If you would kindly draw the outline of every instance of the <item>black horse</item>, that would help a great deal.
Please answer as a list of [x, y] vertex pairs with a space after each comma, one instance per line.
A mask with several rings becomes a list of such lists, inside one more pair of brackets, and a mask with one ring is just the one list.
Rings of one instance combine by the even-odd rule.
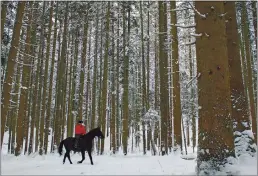
[[59, 144], [59, 149], [58, 151], [61, 156], [62, 154], [62, 149], [64, 144], [66, 151], [66, 152], [64, 156], [63, 163], [64, 165], [66, 158], [67, 156], [71, 165], [72, 163], [70, 157], [70, 151], [81, 152], [82, 156], [82, 160], [77, 162], [78, 163], [82, 163], [85, 159], [85, 151], [87, 151], [90, 159], [91, 161], [91, 165], [93, 165], [92, 157], [91, 153], [92, 149], [92, 140], [96, 137], [100, 137], [98, 138], [104, 139], [104, 136], [100, 129], [100, 127], [96, 127], [98, 128], [93, 129], [86, 134], [81, 137], [79, 141], [79, 143], [80, 151], [76, 150], [74, 146], [75, 140], [75, 138], [73, 137], [69, 137], [61, 141], [60, 146]]

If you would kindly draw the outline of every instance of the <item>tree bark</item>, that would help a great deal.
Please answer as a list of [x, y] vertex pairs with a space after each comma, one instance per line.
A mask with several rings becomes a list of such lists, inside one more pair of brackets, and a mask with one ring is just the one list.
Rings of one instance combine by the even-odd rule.
[[[104, 68], [103, 79], [102, 84], [103, 82], [102, 93], [102, 97], [101, 108], [103, 108], [99, 110], [101, 110], [101, 128], [103, 133], [106, 134], [106, 117], [107, 99], [107, 95], [108, 89], [107, 91], [108, 77], [108, 64], [109, 40], [110, 40], [109, 35], [109, 30], [110, 12], [110, 2], [108, 2], [108, 4], [106, 16], [106, 25], [105, 29], [106, 33], [105, 50], [104, 59]], [[102, 140], [101, 145], [101, 152], [99, 153], [103, 154], [104, 150], [104, 140]]]
[[4, 25], [6, 20], [7, 7], [7, 3], [9, 2], [2, 1], [1, 4], [1, 38], [3, 38], [4, 29]]
[[[142, 114], [140, 115], [144, 116], [147, 111], [147, 102], [146, 97], [147, 99], [146, 86], [146, 75], [145, 64], [144, 47], [144, 43], [143, 22], [142, 6], [142, 2], [140, 2], [140, 9], [141, 27], [141, 50], [142, 64], [141, 62], [142, 68], [142, 101]], [[146, 132], [145, 130], [146, 124], [143, 120], [142, 122], [143, 140], [143, 153], [146, 154]], [[147, 143], [147, 150], [150, 150], [149, 146]]]
[[[198, 84], [199, 93], [198, 91], [199, 117], [198, 145], [197, 164], [197, 172], [199, 176], [206, 172], [210, 175], [214, 175], [220, 169], [219, 166], [224, 165], [228, 157], [234, 157], [234, 148], [232, 122], [232, 112], [230, 94], [230, 77], [228, 65], [228, 61], [227, 40], [226, 35], [225, 20], [216, 14], [224, 14], [224, 2], [220, 1], [214, 2], [195, 1], [197, 11], [201, 14], [196, 14], [196, 33], [201, 35], [201, 37], [196, 39], [196, 52], [197, 62]], [[200, 15], [205, 13], [205, 17]]]
[[242, 7], [241, 5], [242, 10], [241, 14], [242, 32], [244, 41], [245, 51], [245, 58], [247, 70], [246, 77], [246, 84], [248, 92], [249, 99], [249, 103], [252, 122], [252, 129], [254, 136], [255, 142], [256, 144], [257, 138], [257, 124], [255, 108], [254, 96], [253, 85], [253, 76], [251, 64], [252, 60], [251, 55], [250, 45], [249, 34], [249, 30], [248, 13], [246, 7], [246, 2], [241, 2]]
[[18, 6], [16, 16], [15, 25], [14, 23], [13, 37], [11, 43], [11, 48], [9, 53], [7, 66], [6, 73], [6, 79], [4, 83], [3, 90], [3, 98], [1, 108], [1, 145], [2, 147], [4, 133], [5, 125], [10, 103], [10, 96], [12, 82], [12, 78], [14, 71], [15, 59], [17, 54], [17, 50], [19, 43], [21, 26], [24, 13], [25, 3], [27, 2], [23, 1], [19, 1], [21, 2], [18, 2]]
[[[239, 156], [241, 153], [250, 151], [250, 149], [254, 151], [255, 149], [251, 147], [254, 143], [254, 139], [250, 136], [246, 135], [247, 131], [251, 130], [249, 115], [248, 101], [245, 93], [242, 76], [241, 67], [241, 63], [239, 49], [240, 51], [238, 37], [237, 24], [236, 17], [235, 2], [231, 1], [232, 2], [226, 2], [224, 7], [225, 9], [225, 13], [227, 13], [226, 20], [229, 20], [226, 24], [227, 45], [230, 79], [230, 85], [232, 105], [232, 115], [234, 122], [234, 132], [235, 142], [236, 154]], [[248, 142], [249, 145], [244, 144]]]
[[[180, 148], [182, 153], [182, 143], [181, 124], [182, 119], [181, 114], [182, 116], [181, 107], [180, 90], [179, 67], [179, 63], [178, 46], [177, 27], [175, 26], [171, 26], [172, 42], [172, 49], [173, 65], [172, 63], [173, 69], [173, 95], [173, 103], [174, 129], [174, 144], [175, 150], [176, 150]], [[171, 24], [177, 24], [177, 22], [176, 11], [173, 11], [173, 9], [176, 9], [176, 2], [174, 1], [170, 1], [171, 9]]]
[[127, 155], [128, 137], [129, 131], [128, 126], [129, 116], [128, 97], [129, 79], [129, 52], [124, 50], [129, 46], [130, 24], [130, 9], [128, 9], [128, 32], [126, 36], [126, 28], [125, 24], [126, 20], [125, 16], [127, 7], [129, 8], [130, 4], [125, 2], [123, 2], [123, 55], [124, 61], [123, 80], [123, 115], [122, 119], [123, 127], [122, 137], [123, 151], [124, 155]]
[[168, 64], [168, 59], [166, 47], [167, 29], [167, 18], [166, 14], [167, 10], [167, 6], [165, 2], [158, 2], [159, 8], [159, 65], [160, 85], [160, 102], [163, 102], [160, 104], [161, 118], [161, 149], [162, 155], [164, 155], [168, 153], [168, 138], [167, 132], [168, 134], [168, 128], [167, 128], [169, 112], [168, 108], [169, 104], [168, 99], [168, 84], [167, 86], [168, 80], [167, 68]]
[[26, 55], [23, 58], [23, 65], [22, 80], [20, 98], [20, 104], [19, 108], [17, 121], [23, 121], [23, 123], [17, 125], [18, 128], [17, 131], [24, 131], [24, 134], [17, 133], [17, 140], [18, 140], [22, 141], [24, 136], [26, 137], [25, 153], [26, 153], [27, 147], [27, 143], [28, 129], [27, 131], [29, 124], [29, 116], [27, 116], [28, 98], [29, 81], [31, 68], [31, 63], [32, 65], [31, 58], [29, 58], [29, 56], [31, 53], [31, 45], [30, 47], [31, 39], [31, 26], [32, 14], [32, 10], [33, 2], [29, 2], [29, 6], [27, 10], [28, 12], [28, 20], [25, 44], [25, 51]]

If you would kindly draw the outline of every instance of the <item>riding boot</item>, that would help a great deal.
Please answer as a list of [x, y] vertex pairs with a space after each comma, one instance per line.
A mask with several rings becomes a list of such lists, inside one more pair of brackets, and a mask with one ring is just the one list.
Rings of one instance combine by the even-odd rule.
[[77, 151], [79, 148], [79, 143], [80, 135], [75, 135], [75, 145], [74, 146]]

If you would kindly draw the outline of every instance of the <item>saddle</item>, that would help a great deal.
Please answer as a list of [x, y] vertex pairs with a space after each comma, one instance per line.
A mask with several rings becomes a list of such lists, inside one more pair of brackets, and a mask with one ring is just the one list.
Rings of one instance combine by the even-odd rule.
[[81, 136], [76, 138], [75, 136], [74, 141], [74, 148], [76, 151], [80, 151], [81, 150], [80, 147], [80, 142]]

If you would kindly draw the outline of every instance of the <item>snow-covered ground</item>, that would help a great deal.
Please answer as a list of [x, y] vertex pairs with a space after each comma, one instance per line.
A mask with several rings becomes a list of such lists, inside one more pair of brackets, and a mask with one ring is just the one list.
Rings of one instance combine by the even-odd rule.
[[[180, 154], [176, 154], [172, 153], [165, 156], [151, 156], [151, 154], [143, 155], [141, 150], [134, 150], [134, 152], [129, 152], [127, 156], [125, 156], [120, 152], [115, 155], [109, 154], [109, 145], [105, 145], [105, 149], [106, 153], [103, 155], [99, 155], [93, 154], [93, 159], [94, 165], [91, 165], [87, 152], [85, 161], [81, 164], [77, 164], [77, 161], [81, 160], [81, 154], [77, 153], [75, 154], [71, 153], [71, 159], [73, 163], [72, 166], [69, 162], [67, 157], [65, 165], [62, 163], [64, 155], [60, 156], [57, 153], [41, 156], [36, 153], [32, 154], [29, 156], [22, 155], [18, 157], [7, 153], [7, 138], [4, 139], [4, 143], [1, 154], [1, 174], [6, 175], [195, 175], [196, 161], [195, 159], [191, 160], [186, 160], [181, 158]], [[257, 175], [257, 156], [253, 158], [243, 156], [241, 159], [235, 161], [233, 165], [227, 166], [224, 170], [230, 170], [236, 175]], [[196, 154], [191, 153], [183, 158], [196, 158]], [[105, 144], [109, 144], [109, 138], [105, 138]], [[193, 149], [188, 148], [188, 152]], [[129, 146], [129, 151], [132, 151]], [[131, 143], [130, 139], [128, 143]]]
[[62, 163], [63, 158], [56, 154], [51, 155], [31, 157], [25, 156], [18, 157], [4, 156], [2, 159], [2, 168], [1, 170], [3, 175], [71, 175], [193, 175], [195, 172], [195, 160], [184, 160], [179, 158], [179, 156], [143, 156], [139, 154], [130, 155], [126, 156], [120, 155], [116, 155], [93, 156], [94, 165], [92, 166], [89, 159], [86, 154], [86, 160], [81, 164], [77, 164], [77, 161], [81, 160], [80, 154], [72, 154], [71, 159], [73, 163], [72, 166], [67, 159], [65, 164]]
[[[2, 155], [1, 170], [1, 174], [6, 175], [195, 175], [196, 160], [187, 160], [181, 159], [179, 155], [158, 156], [154, 156], [138, 154], [129, 154], [126, 156], [121, 155], [123, 154], [111, 155], [107, 154], [102, 156], [93, 155], [93, 159], [94, 165], [91, 165], [88, 155], [86, 153], [86, 160], [81, 164], [77, 164], [77, 161], [81, 160], [81, 155], [77, 153], [75, 154], [71, 154], [72, 166], [67, 159], [65, 164], [62, 163], [63, 157], [56, 154], [50, 154], [46, 156], [33, 155], [29, 156], [22, 156], [16, 157], [12, 155]], [[257, 175], [257, 163], [256, 158], [243, 158], [234, 165], [227, 168], [238, 174], [239, 175]]]

